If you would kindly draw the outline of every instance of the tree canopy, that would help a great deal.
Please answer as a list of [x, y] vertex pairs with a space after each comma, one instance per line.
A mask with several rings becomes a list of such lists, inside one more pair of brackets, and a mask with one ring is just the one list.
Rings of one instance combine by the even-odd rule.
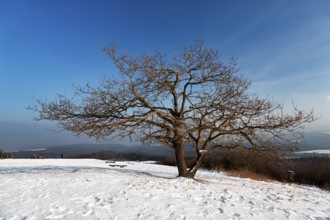
[[[289, 137], [297, 137], [302, 134], [303, 124], [314, 121], [315, 117], [312, 111], [299, 110], [295, 105], [291, 114], [285, 113], [283, 104], [278, 103], [268, 98], [262, 98], [249, 92], [251, 82], [239, 74], [239, 69], [235, 57], [226, 63], [221, 62], [218, 50], [207, 48], [202, 40], [196, 40], [194, 44], [183, 48], [180, 55], [170, 58], [160, 52], [150, 55], [144, 54], [137, 56], [133, 56], [127, 53], [118, 53], [117, 47], [114, 43], [104, 49], [120, 72], [120, 77], [106, 78], [97, 86], [88, 85], [75, 87], [75, 96], [71, 98], [61, 95], [54, 101], [37, 100], [37, 105], [30, 108], [38, 113], [37, 120], [49, 120], [58, 122], [59, 126], [76, 134], [84, 134], [97, 139], [104, 139], [118, 136], [122, 138], [135, 137], [145, 144], [158, 143], [174, 149], [179, 172], [179, 176], [194, 177], [207, 151], [217, 147], [234, 147], [241, 146], [255, 150], [267, 150], [273, 147], [276, 140], [285, 141], [293, 141]], [[194, 164], [188, 169], [184, 157], [184, 150], [188, 145], [195, 147], [196, 159]]]

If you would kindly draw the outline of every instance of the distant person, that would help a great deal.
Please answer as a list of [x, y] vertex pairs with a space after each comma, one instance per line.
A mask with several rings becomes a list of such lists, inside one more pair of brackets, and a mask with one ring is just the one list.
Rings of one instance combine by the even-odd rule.
[[62, 160], [64, 157], [64, 155], [62, 153], [61, 156]]
[[293, 170], [289, 169], [288, 172], [287, 178], [289, 182], [294, 182], [295, 176], [295, 172]]

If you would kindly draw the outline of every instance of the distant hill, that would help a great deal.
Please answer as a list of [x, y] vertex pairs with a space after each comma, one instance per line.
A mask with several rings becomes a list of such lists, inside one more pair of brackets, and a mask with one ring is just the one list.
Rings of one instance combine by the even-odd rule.
[[306, 132], [305, 135], [304, 140], [299, 144], [300, 150], [319, 150], [330, 149], [330, 132]]
[[122, 152], [104, 151], [100, 151], [102, 152], [98, 152], [89, 154], [74, 156], [70, 157], [73, 158], [88, 158], [105, 160], [122, 161], [160, 161], [166, 159], [169, 155], [163, 154], [165, 155], [155, 155], [147, 153], [135, 152]]
[[[60, 158], [62, 153], [66, 157], [74, 157], [83, 155], [87, 155], [99, 152], [108, 152], [108, 151], [120, 153], [137, 153], [150, 156], [173, 156], [174, 152], [171, 148], [158, 145], [145, 146], [140, 144], [128, 144], [115, 143], [111, 144], [78, 144], [70, 145], [52, 146], [39, 149], [26, 149], [15, 152], [11, 152], [14, 158], [30, 158], [34, 154], [38, 155], [42, 153], [44, 157], [53, 158]], [[330, 132], [307, 132], [303, 141], [299, 145], [300, 151], [313, 150], [323, 150], [330, 149]], [[188, 147], [186, 150], [187, 154], [191, 153], [194, 149]]]
[[171, 156], [174, 152], [173, 150], [167, 147], [155, 145], [149, 146], [138, 145], [122, 144], [74, 144], [76, 145], [71, 145], [53, 146], [45, 148], [37, 149], [26, 149], [11, 153], [14, 158], [30, 158], [34, 154], [39, 155], [41, 152], [44, 157], [53, 158], [60, 158], [62, 153], [66, 157], [75, 157], [83, 155], [87, 155], [92, 154], [98, 152], [105, 152], [109, 151], [119, 153], [139, 153], [148, 155], [153, 156]]

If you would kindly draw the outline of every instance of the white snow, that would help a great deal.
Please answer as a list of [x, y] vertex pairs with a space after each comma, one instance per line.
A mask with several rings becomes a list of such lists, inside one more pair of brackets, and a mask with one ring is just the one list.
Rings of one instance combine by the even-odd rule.
[[330, 193], [314, 187], [291, 185], [274, 182], [262, 182], [234, 177], [229, 177], [222, 173], [206, 171], [198, 171], [197, 176], [198, 181], [182, 178], [176, 178], [177, 168], [146, 163], [128, 162], [118, 162], [114, 164], [128, 165], [124, 168], [111, 167], [105, 161], [89, 159], [8, 159], [0, 161], [0, 220], [9, 220], [23, 219], [29, 220], [38, 219], [145, 219], [264, 219], [330, 219]]
[[296, 153], [305, 154], [330, 154], [330, 149], [327, 149], [323, 150], [315, 150], [301, 151], [300, 151]]
[[48, 149], [46, 148], [35, 148], [31, 149], [26, 149], [23, 151], [44, 151]]

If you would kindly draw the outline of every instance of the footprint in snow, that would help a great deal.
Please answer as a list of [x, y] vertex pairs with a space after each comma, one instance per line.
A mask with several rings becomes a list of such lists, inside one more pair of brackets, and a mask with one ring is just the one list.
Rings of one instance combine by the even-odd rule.
[[82, 216], [85, 216], [83, 217], [89, 216], [94, 214], [94, 211], [92, 210], [88, 210], [88, 211], [82, 214]]

